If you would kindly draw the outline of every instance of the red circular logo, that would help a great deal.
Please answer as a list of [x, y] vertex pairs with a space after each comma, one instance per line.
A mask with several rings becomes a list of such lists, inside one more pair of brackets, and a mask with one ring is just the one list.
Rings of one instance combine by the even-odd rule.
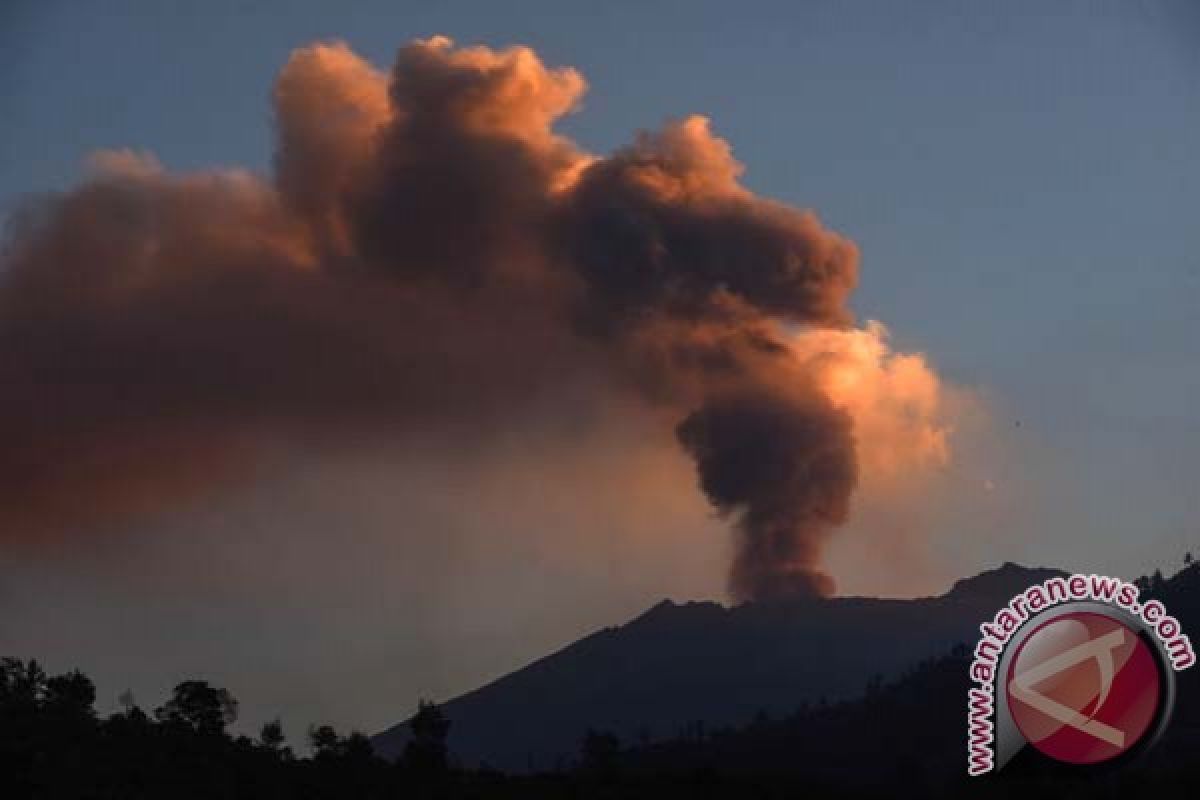
[[1163, 689], [1155, 655], [1137, 633], [1117, 619], [1096, 612], [1074, 612], [1058, 616], [1038, 627], [1022, 642], [1009, 667], [1006, 686], [1010, 715], [1023, 736], [1039, 751], [1056, 760], [1076, 764], [1092, 764], [1112, 759], [1131, 749], [1146, 736], [1156, 718]]

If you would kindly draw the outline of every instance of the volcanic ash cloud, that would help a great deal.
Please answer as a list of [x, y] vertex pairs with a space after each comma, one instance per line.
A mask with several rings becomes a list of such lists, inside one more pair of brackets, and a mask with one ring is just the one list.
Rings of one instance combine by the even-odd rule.
[[824, 543], [847, 518], [859, 474], [949, 457], [936, 376], [921, 357], [890, 352], [881, 325], [857, 329], [846, 304], [858, 277], [858, 249], [807, 212], [757, 196], [738, 183], [742, 168], [702, 116], [671, 123], [606, 156], [591, 155], [553, 129], [576, 106], [587, 87], [575, 70], [547, 68], [530, 49], [459, 48], [440, 37], [403, 46], [387, 75], [339, 44], [318, 44], [293, 53], [274, 87], [276, 150], [271, 178], [234, 170], [171, 175], [148, 156], [125, 152], [99, 153], [87, 180], [66, 194], [29, 204], [12, 222], [0, 271], [0, 487], [0, 534], [14, 544], [36, 546], [106, 530], [249, 478], [278, 446], [439, 436], [446, 447], [469, 448], [477, 438], [552, 419], [586, 419], [591, 405], [617, 396], [661, 417], [696, 464], [700, 488], [737, 531], [730, 590], [738, 599], [769, 599], [833, 591], [820, 566]]

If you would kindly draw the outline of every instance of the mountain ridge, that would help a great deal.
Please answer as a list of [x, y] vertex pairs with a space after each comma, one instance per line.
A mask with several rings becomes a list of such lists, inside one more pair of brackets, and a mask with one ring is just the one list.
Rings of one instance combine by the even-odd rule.
[[[1011, 562], [958, 581], [942, 595], [909, 599], [850, 596], [728, 606], [712, 601], [660, 601], [624, 624], [602, 628], [524, 666], [442, 704], [452, 724], [451, 747], [464, 763], [517, 771], [552, 767], [574, 756], [574, 746], [589, 728], [605, 729], [628, 741], [652, 741], [700, 721], [710, 725], [741, 723], [758, 714], [781, 715], [803, 705], [854, 698], [872, 679], [893, 677], [922, 659], [938, 656], [978, 636], [978, 626], [1019, 590], [1065, 572], [1047, 567], [1026, 567]], [[371, 738], [376, 751], [389, 758], [399, 754], [408, 740], [407, 720]]]

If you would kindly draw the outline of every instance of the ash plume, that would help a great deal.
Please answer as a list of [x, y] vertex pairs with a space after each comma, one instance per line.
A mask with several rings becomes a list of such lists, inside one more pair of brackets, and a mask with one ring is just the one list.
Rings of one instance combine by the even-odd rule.
[[680, 423], [677, 436], [696, 461], [704, 491], [720, 511], [741, 513], [736, 526], [741, 537], [730, 580], [734, 596], [775, 599], [798, 595], [829, 594], [833, 589], [833, 579], [817, 570], [823, 540], [848, 517], [850, 496], [856, 477], [851, 419], [815, 392], [789, 397], [754, 392], [710, 400]]
[[[824, 542], [847, 517], [865, 447], [860, 422], [899, 460], [925, 457], [945, 435], [936, 418], [937, 379], [917, 356], [891, 356], [881, 329], [857, 330], [846, 304], [858, 277], [858, 249], [807, 212], [755, 195], [739, 183], [742, 167], [702, 116], [672, 122], [608, 156], [591, 155], [553, 129], [586, 90], [575, 70], [547, 68], [530, 49], [459, 48], [440, 36], [404, 46], [387, 75], [338, 42], [301, 48], [285, 64], [273, 93], [278, 145], [270, 178], [234, 170], [171, 175], [149, 156], [121, 151], [96, 155], [91, 176], [71, 192], [29, 204], [13, 221], [0, 259], [0, 487], [0, 538], [33, 547], [103, 531], [255, 476], [279, 444], [325, 445], [432, 434], [459, 445], [546, 417], [586, 419], [589, 405], [619, 395], [661, 414], [698, 467], [699, 484], [717, 510], [733, 519], [739, 541], [729, 587], [738, 599], [769, 599], [834, 591], [820, 565]], [[919, 368], [894, 376], [891, 358], [917, 359]], [[860, 358], [863, 337], [879, 346]]]

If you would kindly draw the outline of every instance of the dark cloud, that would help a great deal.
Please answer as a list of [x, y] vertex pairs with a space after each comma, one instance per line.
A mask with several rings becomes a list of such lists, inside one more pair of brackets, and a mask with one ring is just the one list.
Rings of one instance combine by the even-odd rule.
[[749, 391], [713, 398], [687, 417], [678, 427], [678, 437], [697, 463], [703, 489], [717, 508], [734, 516], [741, 540], [731, 575], [731, 588], [735, 596], [776, 599], [832, 592], [833, 580], [818, 569], [822, 546], [835, 527], [846, 521], [857, 473], [851, 417], [834, 407], [815, 389], [778, 396], [767, 391]]
[[565, 201], [564, 244], [570, 260], [586, 282], [597, 314], [615, 315], [618, 323], [636, 322], [643, 315], [667, 314], [690, 318], [706, 317], [723, 309], [713, 301], [720, 296], [737, 299], [758, 314], [809, 324], [841, 326], [851, 321], [845, 302], [856, 281], [857, 253], [852, 243], [822, 228], [813, 215], [753, 195], [739, 186], [736, 179], [741, 170], [724, 142], [711, 135], [707, 121], [696, 116], [654, 134], [642, 133], [635, 144], [589, 166]]
[[0, 527], [6, 540], [35, 544], [145, 516], [251, 473], [273, 443], [337, 442], [437, 433], [463, 443], [538, 416], [579, 414], [598, 397], [629, 392], [679, 419], [678, 437], [697, 462], [702, 487], [718, 508], [737, 517], [740, 545], [731, 585], [738, 597], [773, 597], [832, 589], [817, 567], [823, 541], [846, 516], [855, 478], [853, 423], [820, 392], [786, 342], [788, 326], [842, 328], [852, 321], [845, 303], [856, 282], [857, 250], [807, 213], [756, 196], [738, 184], [741, 167], [701, 117], [670, 124], [606, 158], [591, 157], [552, 129], [556, 120], [577, 105], [585, 84], [575, 71], [546, 69], [531, 50], [457, 49], [441, 38], [408, 45], [387, 78], [341, 45], [318, 45], [294, 53], [279, 78], [274, 96], [278, 143], [272, 181], [239, 172], [170, 175], [144, 156], [109, 152], [82, 186], [23, 215], [6, 242], [0, 288], [0, 486]]

